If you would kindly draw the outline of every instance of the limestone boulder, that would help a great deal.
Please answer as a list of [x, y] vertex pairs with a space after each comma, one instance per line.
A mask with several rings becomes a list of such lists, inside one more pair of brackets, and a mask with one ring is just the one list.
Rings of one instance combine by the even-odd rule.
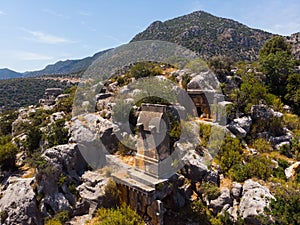
[[[76, 188], [79, 194], [81, 200], [80, 204], [85, 207], [86, 210], [88, 206], [88, 210], [90, 214], [94, 213], [98, 207], [102, 206], [106, 203], [105, 194], [105, 188], [108, 183], [109, 179], [102, 174], [96, 171], [86, 171], [82, 176], [82, 184], [80, 185]], [[77, 208], [79, 208], [79, 204]]]
[[73, 143], [69, 143], [71, 144], [60, 145], [47, 149], [43, 154], [43, 155], [47, 161], [60, 170], [59, 172], [67, 174], [78, 174], [78, 175], [82, 174], [85, 169], [87, 165], [87, 164], [83, 157], [82, 156], [77, 144]]
[[271, 199], [275, 199], [273, 195], [270, 192], [268, 188], [259, 184], [259, 183], [250, 179], [245, 181], [243, 188], [242, 197], [240, 203], [240, 214], [243, 219], [248, 223], [252, 224], [256, 224], [259, 222], [254, 218], [258, 215], [263, 215], [264, 213], [264, 208], [269, 206]]
[[242, 184], [235, 182], [234, 183], [233, 181], [232, 186], [231, 192], [234, 199], [240, 199], [242, 192]]
[[195, 182], [201, 181], [207, 174], [209, 170], [203, 161], [203, 159], [196, 153], [192, 154], [190, 154], [185, 156], [183, 160], [183, 161], [185, 165], [181, 170], [183, 175], [187, 178]]
[[224, 207], [224, 206], [229, 205], [229, 206], [232, 205], [233, 201], [230, 194], [230, 190], [228, 188], [225, 188], [221, 189], [221, 195], [216, 199], [210, 201], [210, 203], [209, 207], [211, 207], [214, 211], [216, 213], [221, 211]]
[[294, 177], [296, 173], [300, 171], [300, 162], [297, 162], [293, 164], [289, 167], [285, 169], [285, 175], [287, 179], [290, 179]]
[[243, 129], [247, 132], [249, 132], [252, 124], [252, 120], [250, 116], [247, 116], [243, 117], [234, 119], [235, 124], [236, 123]]
[[228, 130], [229, 130], [235, 135], [242, 137], [246, 137], [247, 133], [247, 131], [242, 128], [239, 124], [233, 121], [231, 123], [226, 126]]
[[1, 191], [0, 205], [1, 219], [0, 224], [19, 224], [23, 225], [32, 224], [36, 224], [38, 225], [43, 224], [42, 221], [41, 215], [38, 209], [38, 205], [36, 199], [36, 195], [32, 187], [34, 180], [33, 178], [27, 179], [23, 179], [15, 177], [10, 177], [6, 183], [4, 190]]

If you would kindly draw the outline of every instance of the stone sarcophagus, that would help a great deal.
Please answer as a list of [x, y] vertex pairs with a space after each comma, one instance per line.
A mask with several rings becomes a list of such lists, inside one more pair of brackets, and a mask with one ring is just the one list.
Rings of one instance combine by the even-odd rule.
[[135, 157], [135, 169], [141, 172], [145, 173], [158, 179], [162, 177], [163, 173], [162, 168], [160, 168], [159, 163], [165, 159], [170, 155], [170, 144], [169, 133], [170, 125], [166, 110], [166, 106], [157, 104], [142, 104], [140, 113], [137, 121], [138, 137], [137, 149], [137, 153]]

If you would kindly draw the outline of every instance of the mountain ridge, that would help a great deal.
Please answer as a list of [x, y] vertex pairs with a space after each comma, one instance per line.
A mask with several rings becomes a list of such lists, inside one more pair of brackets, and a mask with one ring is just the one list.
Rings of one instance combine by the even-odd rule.
[[[158, 20], [153, 22], [143, 31], [134, 36], [130, 42], [146, 40], [160, 40], [172, 42], [183, 46], [198, 53], [202, 57], [207, 58], [220, 55], [230, 57], [235, 61], [244, 60], [252, 61], [257, 59], [259, 50], [265, 41], [276, 35], [259, 29], [251, 28], [235, 20], [226, 18], [218, 17], [204, 11], [195, 11], [195, 12], [164, 21], [164, 22]], [[42, 70], [20, 73], [7, 69], [0, 69], [0, 79], [5, 79], [23, 77], [31, 77], [44, 75], [67, 74], [83, 71], [98, 57], [111, 49], [108, 49], [94, 54], [93, 56], [89, 56], [82, 59], [78, 59], [59, 61], [53, 64], [48, 65]], [[285, 37], [292, 47], [292, 51], [297, 58], [300, 59], [300, 32]]]
[[172, 42], [183, 46], [198, 53], [201, 57], [208, 58], [217, 55], [223, 55], [234, 58], [236, 60], [247, 60], [251, 61], [257, 59], [259, 49], [261, 48], [264, 42], [275, 35], [265, 31], [251, 28], [237, 21], [230, 19], [218, 17], [203, 11], [197, 11], [190, 14], [182, 16], [162, 22], [160, 21], [155, 21], [145, 30], [136, 35], [131, 41], [154, 40], [160, 40]]

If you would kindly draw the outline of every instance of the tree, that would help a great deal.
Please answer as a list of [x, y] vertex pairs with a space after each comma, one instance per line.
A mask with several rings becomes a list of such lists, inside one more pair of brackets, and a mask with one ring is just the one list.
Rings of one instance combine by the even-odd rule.
[[292, 74], [288, 77], [287, 84], [287, 88], [286, 86], [287, 93], [285, 96], [286, 100], [288, 101], [293, 108], [294, 112], [298, 115], [300, 115], [300, 78], [300, 74]]
[[294, 65], [294, 62], [292, 58], [291, 47], [285, 40], [282, 36], [276, 36], [265, 43], [260, 52], [260, 57], [259, 59], [262, 71], [262, 72], [266, 74], [266, 83], [268, 86], [271, 93], [284, 97], [286, 93], [286, 88], [288, 75], [292, 72], [292, 69]]
[[222, 56], [215, 56], [210, 59], [208, 63], [209, 64], [209, 68], [216, 74], [220, 82], [225, 82], [226, 78], [227, 75], [231, 75], [231, 67], [233, 63], [230, 58]]
[[15, 168], [15, 163], [17, 151], [17, 149], [15, 145], [11, 143], [11, 137], [9, 136], [5, 136], [0, 139], [0, 168], [5, 170], [6, 169], [11, 169]]
[[29, 154], [29, 155], [33, 153], [35, 150], [39, 148], [40, 141], [42, 136], [42, 134], [39, 128], [38, 127], [30, 126], [29, 126], [26, 133], [27, 137], [25, 143], [25, 147]]

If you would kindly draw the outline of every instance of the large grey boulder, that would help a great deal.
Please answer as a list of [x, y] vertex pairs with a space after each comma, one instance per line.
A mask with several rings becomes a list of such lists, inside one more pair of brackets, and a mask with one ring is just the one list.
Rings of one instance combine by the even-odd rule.
[[283, 116], [283, 114], [279, 112], [275, 111], [267, 106], [263, 104], [259, 104], [261, 105], [253, 105], [251, 108], [251, 116], [253, 120], [262, 119], [264, 120], [269, 119], [273, 117], [282, 118]]
[[234, 134], [243, 137], [245, 137], [250, 130], [252, 124], [252, 120], [250, 116], [247, 116], [243, 117], [234, 119], [231, 123], [227, 125], [227, 128]]
[[242, 137], [246, 137], [247, 133], [239, 124], [234, 122], [233, 120], [231, 123], [226, 126], [228, 130], [229, 130], [235, 135]]
[[51, 216], [48, 212], [50, 208], [54, 215], [64, 210], [69, 211], [67, 212], [72, 212], [72, 207], [67, 199], [62, 193], [58, 192], [50, 196], [51, 195], [46, 195], [41, 201], [40, 206], [40, 210], [44, 218], [45, 217]]
[[79, 194], [81, 200], [81, 204], [86, 204], [88, 207], [88, 211], [91, 215], [95, 212], [98, 207], [103, 206], [103, 205], [107, 199], [105, 199], [105, 187], [107, 186], [109, 179], [102, 174], [96, 171], [86, 171], [82, 176], [82, 181], [83, 183], [76, 188]]
[[243, 129], [247, 132], [249, 132], [252, 124], [252, 120], [250, 116], [247, 116], [243, 117], [234, 119], [235, 124], [236, 123]]
[[82, 156], [77, 144], [73, 143], [62, 145], [61, 145], [50, 148], [46, 150], [43, 154], [46, 160], [58, 169], [59, 169], [61, 173], [71, 174], [75, 174], [79, 175], [82, 174], [86, 167], [86, 162]]
[[[38, 193], [44, 197], [41, 199], [40, 210], [44, 216], [52, 216], [48, 213], [49, 211], [57, 213], [63, 210], [66, 210], [71, 213], [73, 209], [76, 202], [75, 197], [70, 191], [66, 183], [76, 185], [80, 182], [80, 176], [85, 170], [87, 166], [86, 162], [83, 158], [78, 148], [77, 144], [73, 143], [70, 144], [60, 145], [48, 149], [44, 151], [42, 155], [48, 163], [48, 166], [44, 169], [38, 170], [36, 176], [38, 184]], [[60, 183], [58, 183], [62, 180], [66, 180]]]
[[232, 205], [233, 201], [230, 195], [230, 190], [228, 188], [224, 188], [222, 189], [221, 190], [221, 194], [218, 198], [211, 201], [209, 206], [213, 209], [215, 213], [220, 212], [223, 208], [224, 206], [228, 205]]
[[263, 216], [265, 207], [268, 207], [271, 200], [271, 199], [275, 199], [275, 198], [270, 192], [268, 188], [259, 184], [259, 183], [250, 179], [245, 181], [243, 188], [242, 197], [240, 203], [240, 214], [243, 219], [247, 222], [251, 224], [259, 224], [259, 223], [255, 218], [255, 216], [262, 214]]
[[270, 141], [273, 146], [280, 145], [282, 143], [290, 142], [293, 137], [292, 135], [288, 134], [284, 135], [275, 137], [270, 137], [269, 141]]
[[108, 120], [103, 118], [99, 114], [95, 113], [90, 113], [82, 115], [72, 118], [73, 122], [72, 126], [70, 130], [71, 134], [70, 142], [74, 142], [77, 143], [81, 153], [86, 161], [90, 164], [89, 165], [95, 169], [105, 166], [106, 162], [105, 155], [113, 153], [117, 150], [119, 141], [115, 133], [118, 127]]
[[32, 187], [34, 180], [33, 178], [23, 179], [14, 177], [10, 177], [6, 184], [6, 188], [1, 191], [0, 205], [1, 219], [0, 224], [20, 224], [22, 225], [35, 224], [39, 225], [42, 224], [42, 219], [39, 211], [35, 193]]
[[240, 199], [242, 192], [242, 184], [235, 182], [233, 182], [232, 185], [232, 190], [231, 188], [232, 196], [236, 199]]
[[181, 170], [183, 175], [187, 178], [195, 182], [199, 182], [200, 181], [207, 175], [208, 171], [209, 171], [202, 158], [195, 152], [193, 154], [189, 154], [184, 157], [183, 160], [185, 166]]

